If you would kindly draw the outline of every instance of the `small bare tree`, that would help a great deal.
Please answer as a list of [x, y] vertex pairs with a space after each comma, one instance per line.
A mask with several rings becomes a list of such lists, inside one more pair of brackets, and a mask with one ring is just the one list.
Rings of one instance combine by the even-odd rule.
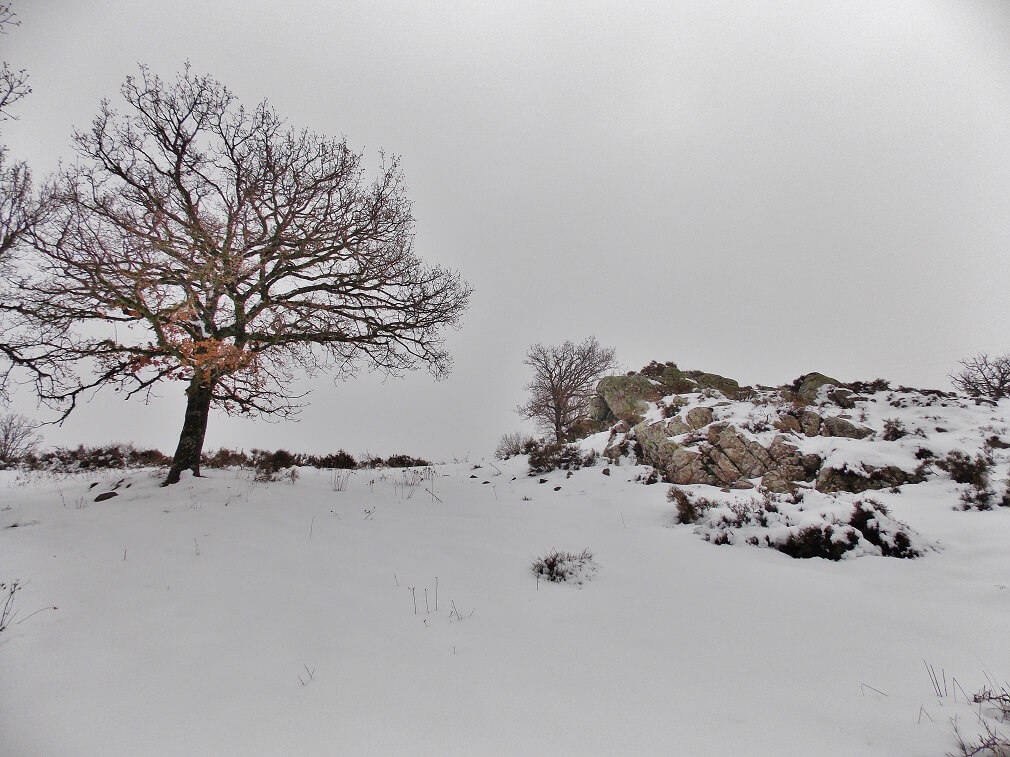
[[983, 397], [995, 400], [1010, 395], [1010, 354], [992, 358], [984, 352], [974, 357], [960, 361], [963, 370], [949, 376], [954, 386], [960, 391], [972, 397]]
[[594, 336], [577, 345], [569, 340], [558, 346], [546, 346], [538, 343], [529, 348], [524, 364], [533, 368], [533, 378], [525, 388], [530, 394], [529, 400], [516, 409], [524, 418], [534, 419], [543, 432], [552, 434], [558, 443], [564, 442], [569, 428], [587, 417], [597, 381], [608, 371], [616, 368], [615, 349], [601, 346]]
[[176, 483], [184, 469], [198, 474], [210, 409], [287, 416], [300, 408], [288, 387], [295, 376], [323, 371], [347, 378], [359, 364], [393, 375], [425, 365], [439, 379], [451, 368], [441, 329], [458, 324], [472, 291], [456, 272], [425, 264], [413, 251], [413, 217], [397, 160], [383, 157], [375, 180], [366, 180], [361, 155], [340, 141], [289, 128], [266, 102], [248, 110], [238, 105], [230, 91], [211, 77], [194, 75], [188, 67], [173, 81], [164, 81], [144, 68], [121, 87], [127, 110], [119, 113], [104, 101], [90, 130], [73, 135], [80, 160], [58, 176], [51, 209], [31, 235], [33, 251], [14, 287], [15, 300], [1, 307], [20, 320], [21, 344], [34, 339], [34, 350], [19, 351], [41, 372], [37, 385], [41, 399], [71, 412], [82, 392], [108, 384], [146, 398], [159, 380], [179, 380], [186, 384], [187, 406], [177, 448], [165, 484]]
[[38, 430], [39, 424], [16, 412], [0, 416], [0, 463], [8, 464], [17, 462], [27, 454], [34, 452], [41, 440]]

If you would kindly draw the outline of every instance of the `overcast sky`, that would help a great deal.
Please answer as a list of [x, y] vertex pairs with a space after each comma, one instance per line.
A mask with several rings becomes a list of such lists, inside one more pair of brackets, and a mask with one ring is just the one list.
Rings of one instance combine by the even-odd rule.
[[[481, 0], [266, 2], [255, 0], [13, 0], [22, 25], [0, 40], [3, 59], [30, 72], [34, 93], [16, 107], [21, 120], [3, 126], [12, 155], [30, 161], [39, 177], [72, 156], [70, 130], [88, 126], [104, 96], [116, 103], [120, 84], [142, 62], [169, 79], [189, 60], [196, 72], [213, 74], [248, 105], [267, 98], [293, 125], [348, 139], [351, 146], [401, 155], [417, 221], [416, 251], [425, 259], [458, 269], [476, 290], [462, 330], [447, 335], [456, 362], [452, 377], [438, 384], [423, 372], [398, 382], [365, 373], [352, 382], [312, 381], [311, 404], [299, 422], [276, 424], [212, 416], [206, 445], [411, 454], [442, 460], [489, 456], [502, 432], [524, 428], [515, 412], [528, 377], [522, 361], [528, 345], [597, 336], [631, 370], [655, 358], [731, 376], [745, 383], [779, 384], [814, 369], [847, 380], [883, 377], [902, 383], [945, 388], [958, 360], [981, 351], [1010, 352], [1010, 3], [1000, 0], [839, 0], [602, 2], [597, 0]], [[182, 421], [183, 384], [164, 384], [152, 406], [102, 394], [45, 439], [52, 445], [128, 441], [173, 452]], [[40, 416], [27, 392], [20, 392], [15, 407]]]

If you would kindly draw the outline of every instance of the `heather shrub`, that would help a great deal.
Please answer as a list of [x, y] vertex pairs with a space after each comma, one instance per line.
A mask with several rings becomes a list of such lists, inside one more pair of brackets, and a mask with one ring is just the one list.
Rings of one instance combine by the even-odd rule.
[[588, 579], [596, 572], [597, 568], [593, 555], [589, 550], [585, 549], [578, 554], [553, 550], [534, 561], [530, 568], [533, 574], [548, 581], [557, 582], [572, 581], [579, 584]]
[[272, 452], [254, 449], [251, 452], [257, 480], [271, 480], [281, 470], [305, 464], [305, 456], [291, 453], [283, 449]]
[[211, 453], [203, 453], [201, 457], [201, 466], [214, 469], [221, 469], [239, 467], [244, 468], [253, 466], [253, 459], [241, 450], [233, 450], [225, 448], [221, 448]]
[[913, 547], [911, 539], [903, 524], [890, 520], [887, 508], [878, 501], [869, 498], [855, 502], [848, 524], [861, 533], [866, 540], [880, 549], [883, 557], [912, 558], [921, 556], [921, 552]]
[[430, 465], [429, 461], [403, 454], [396, 454], [388, 457], [385, 461], [386, 466], [392, 468], [425, 467]]
[[33, 470], [47, 470], [57, 472], [64, 472], [105, 469], [122, 469], [134, 467], [167, 466], [171, 464], [171, 458], [156, 450], [138, 450], [133, 445], [112, 444], [92, 447], [83, 445], [73, 448], [57, 448], [38, 454], [33, 453], [24, 456], [20, 463]]
[[506, 460], [524, 453], [527, 443], [534, 441], [534, 438], [520, 432], [504, 433], [498, 443], [494, 453], [495, 459]]
[[685, 491], [676, 486], [671, 486], [667, 494], [667, 500], [675, 503], [679, 522], [683, 524], [696, 523], [706, 511], [716, 506], [716, 503], [704, 498], [698, 497], [693, 498]]
[[988, 477], [993, 465], [992, 459], [980, 454], [973, 459], [963, 452], [953, 450], [942, 460], [937, 461], [937, 466], [948, 473], [955, 482], [963, 484], [969, 484], [980, 490], [988, 488], [989, 481]]
[[835, 561], [840, 560], [845, 553], [857, 545], [859, 536], [854, 529], [840, 529], [834, 525], [826, 523], [807, 526], [788, 536], [785, 542], [777, 545], [778, 550], [794, 558], [806, 559], [819, 557]]
[[572, 444], [557, 444], [540, 441], [533, 441], [524, 448], [529, 456], [529, 472], [533, 474], [549, 472], [556, 469], [569, 470], [577, 470], [584, 466], [589, 466], [595, 463], [597, 456], [594, 451], [584, 455], [578, 445]]
[[310, 455], [307, 459], [308, 464], [318, 469], [353, 469], [357, 467], [357, 463], [354, 457], [342, 449], [337, 452], [321, 456]]
[[909, 434], [904, 424], [900, 419], [894, 418], [884, 419], [882, 439], [886, 441], [895, 441]]

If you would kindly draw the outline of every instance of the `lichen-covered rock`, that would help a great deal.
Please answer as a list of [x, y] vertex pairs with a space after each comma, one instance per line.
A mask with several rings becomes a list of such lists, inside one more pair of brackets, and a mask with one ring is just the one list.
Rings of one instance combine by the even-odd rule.
[[823, 417], [812, 410], [793, 410], [782, 413], [774, 425], [779, 431], [787, 431], [811, 437], [817, 436], [840, 437], [859, 439], [865, 438], [873, 433], [872, 429], [857, 426], [842, 418], [834, 416]]
[[820, 435], [822, 419], [820, 415], [815, 412], [807, 410], [798, 414], [798, 418], [804, 435], [811, 437]]
[[779, 431], [795, 433], [796, 435], [803, 434], [803, 428], [797, 416], [791, 413], [782, 413], [773, 425]]
[[602, 397], [597, 394], [591, 398], [589, 406], [589, 417], [591, 420], [603, 423], [613, 423], [616, 419], [606, 402]]
[[780, 464], [795, 459], [799, 459], [799, 451], [797, 447], [788, 441], [788, 438], [782, 435], [777, 435], [769, 446], [768, 451], [773, 460]]
[[655, 378], [663, 384], [668, 386], [676, 383], [682, 381], [687, 378], [683, 371], [680, 370], [675, 363], [667, 363], [663, 368], [661, 373]]
[[826, 385], [832, 385], [838, 387], [842, 387], [842, 382], [820, 373], [815, 372], [802, 375], [794, 382], [795, 392], [798, 399], [808, 404], [816, 402], [820, 388]]
[[640, 423], [634, 427], [634, 434], [641, 448], [646, 462], [661, 471], [665, 471], [670, 462], [683, 447], [669, 438], [666, 424], [656, 423]]
[[740, 434], [733, 426], [726, 424], [717, 424], [710, 427], [707, 440], [710, 446], [709, 458], [721, 475], [717, 474], [722, 481], [728, 484], [740, 478], [746, 479], [761, 476], [775, 467], [775, 462], [764, 447]]
[[688, 376], [695, 380], [699, 386], [705, 389], [712, 389], [718, 391], [725, 396], [732, 399], [745, 399], [753, 395], [753, 389], [749, 387], [741, 387], [736, 380], [713, 373], [691, 371]]
[[822, 418], [820, 432], [822, 436], [835, 437], [842, 437], [856, 439], [863, 439], [873, 434], [872, 429], [857, 426], [841, 418], [833, 416]]
[[[789, 442], [787, 437], [780, 435], [774, 438], [768, 449], [769, 454], [775, 462], [776, 468], [768, 474], [774, 473], [791, 482], [806, 481], [814, 481], [822, 463], [821, 458], [815, 454], [802, 455], [796, 446]], [[791, 487], [785, 490], [791, 491]]]
[[712, 423], [713, 419], [713, 414], [711, 408], [705, 407], [694, 407], [686, 413], [685, 420], [688, 427], [692, 430], [698, 430]]
[[[671, 438], [692, 430], [684, 420], [677, 417], [665, 422], [640, 423], [634, 427], [633, 433], [641, 448], [643, 460], [661, 472], [665, 480], [677, 484], [705, 484], [723, 487], [745, 488], [742, 482], [775, 472], [777, 477], [772, 477], [768, 483], [772, 491], [792, 491], [794, 486], [785, 482], [813, 481], [822, 462], [817, 455], [804, 455], [782, 435], [777, 436], [767, 449], [758, 442], [746, 436], [733, 426], [725, 423], [708, 424], [707, 434], [699, 441], [678, 443]], [[695, 421], [708, 420], [707, 414], [697, 414]]]
[[916, 474], [907, 472], [895, 466], [874, 467], [863, 463], [861, 469], [837, 468], [824, 468], [817, 477], [816, 489], [824, 493], [842, 491], [857, 493], [873, 490], [897, 487], [907, 483], [915, 483], [923, 480]]
[[843, 409], [853, 409], [855, 406], [855, 395], [851, 390], [842, 388], [838, 388], [829, 391], [827, 395], [828, 399]]
[[616, 419], [625, 420], [632, 424], [641, 422], [648, 409], [648, 403], [659, 400], [665, 393], [646, 376], [637, 374], [628, 376], [609, 376], [602, 379], [598, 385], [596, 393], [606, 404], [610, 412]]
[[763, 476], [760, 487], [760, 491], [767, 493], [784, 494], [792, 494], [796, 491], [797, 486], [793, 479], [787, 473], [780, 469], [770, 471]]
[[675, 416], [665, 423], [666, 433], [671, 436], [677, 436], [686, 433], [688, 433], [694, 429], [686, 423], [680, 416]]
[[575, 441], [606, 430], [610, 427], [610, 423], [589, 418], [583, 418], [569, 425], [565, 430], [565, 438], [569, 441]]

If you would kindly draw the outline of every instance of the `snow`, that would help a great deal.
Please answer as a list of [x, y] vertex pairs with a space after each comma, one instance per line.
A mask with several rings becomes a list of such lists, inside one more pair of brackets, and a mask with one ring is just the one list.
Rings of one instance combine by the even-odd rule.
[[[1010, 511], [955, 512], [958, 488], [947, 479], [934, 478], [907, 494], [873, 493], [897, 517], [939, 548], [918, 559], [795, 560], [773, 550], [714, 546], [677, 522], [664, 485], [635, 484], [638, 466], [595, 467], [528, 478], [523, 458], [505, 462], [444, 465], [425, 471], [362, 470], [352, 473], [340, 492], [330, 472], [300, 468], [298, 479], [259, 484], [245, 471], [215, 471], [164, 489], [156, 470], [61, 477], [0, 472], [0, 580], [20, 579], [15, 620], [0, 637], [0, 755], [530, 755], [787, 755], [941, 755], [955, 748], [951, 717], [970, 735], [979, 730], [975, 712], [951, 679], [969, 693], [1007, 676], [1006, 619], [1010, 604]], [[579, 585], [537, 581], [530, 564], [552, 550], [593, 553], [598, 569]], [[923, 661], [946, 678], [948, 692], [937, 698]], [[96, 504], [92, 499], [123, 477], [117, 497]]]

